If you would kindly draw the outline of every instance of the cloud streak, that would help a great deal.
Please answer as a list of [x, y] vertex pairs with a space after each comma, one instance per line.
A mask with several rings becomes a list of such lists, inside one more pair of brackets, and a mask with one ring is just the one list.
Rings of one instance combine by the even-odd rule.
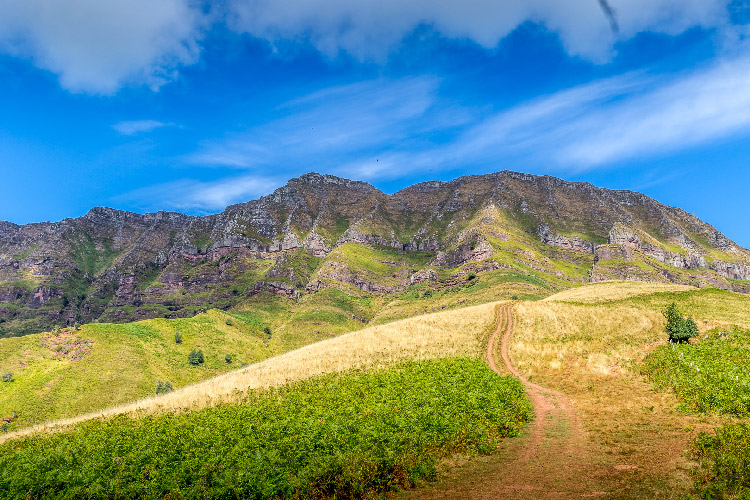
[[656, 75], [643, 72], [626, 74], [568, 89], [496, 112], [446, 105], [439, 99], [439, 80], [425, 77], [396, 81], [367, 82], [314, 94], [289, 105], [287, 117], [223, 139], [206, 141], [201, 149], [187, 158], [193, 164], [242, 168], [258, 173], [268, 169], [291, 176], [314, 169], [375, 181], [395, 178], [429, 169], [498, 168], [512, 164], [539, 166], [556, 171], [580, 171], [617, 164], [638, 157], [651, 157], [750, 132], [750, 58], [728, 60], [688, 73], [673, 75]]
[[130, 136], [149, 132], [156, 129], [166, 127], [172, 127], [176, 125], [173, 123], [167, 123], [155, 120], [138, 120], [134, 121], [123, 121], [112, 125], [112, 128], [120, 134]]
[[117, 197], [112, 200], [117, 203], [124, 202], [143, 210], [170, 210], [201, 214], [203, 215], [220, 211], [231, 204], [251, 200], [271, 192], [276, 188], [284, 184], [287, 179], [281, 179], [270, 176], [248, 175], [240, 175], [223, 178], [213, 181], [200, 181], [192, 179], [184, 179], [138, 189]]

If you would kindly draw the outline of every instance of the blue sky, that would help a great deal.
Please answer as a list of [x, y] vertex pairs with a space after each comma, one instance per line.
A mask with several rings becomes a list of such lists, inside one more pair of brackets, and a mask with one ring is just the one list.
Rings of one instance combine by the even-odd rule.
[[[193, 214], [212, 213], [271, 192], [292, 177], [313, 171], [364, 180], [389, 193], [416, 182], [508, 169], [589, 182], [604, 187], [635, 190], [696, 214], [745, 247], [750, 247], [750, 164], [750, 0], [507, 0], [409, 0], [245, 0], [199, 1], [0, 0], [0, 219], [21, 223], [76, 217], [100, 205], [138, 212], [172, 210]], [[603, 3], [613, 8], [615, 19], [606, 18]]]

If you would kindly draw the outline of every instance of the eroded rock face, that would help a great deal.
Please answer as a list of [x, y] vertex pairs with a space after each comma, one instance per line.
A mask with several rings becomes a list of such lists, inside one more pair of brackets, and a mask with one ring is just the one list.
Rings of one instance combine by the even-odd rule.
[[604, 261], [621, 259], [627, 262], [631, 262], [633, 258], [632, 252], [629, 246], [623, 245], [601, 245], [596, 247], [594, 254], [595, 256], [595, 263], [604, 260]]
[[492, 246], [483, 237], [479, 236], [471, 239], [467, 238], [453, 249], [444, 251], [439, 251], [435, 257], [430, 263], [430, 265], [445, 267], [458, 267], [466, 264], [470, 262], [477, 262], [491, 257], [495, 254]]
[[726, 262], [716, 261], [711, 264], [711, 268], [724, 277], [737, 280], [750, 280], [750, 266], [746, 264]]
[[555, 233], [547, 224], [541, 224], [538, 228], [538, 235], [540, 236], [542, 243], [580, 252], [589, 253], [593, 253], [596, 246], [593, 242], [588, 241], [575, 237], [566, 237]]
[[118, 287], [112, 302], [112, 306], [122, 306], [130, 304], [137, 305], [141, 303], [138, 297], [137, 288], [138, 283], [134, 274], [130, 274], [124, 275], [119, 279]]

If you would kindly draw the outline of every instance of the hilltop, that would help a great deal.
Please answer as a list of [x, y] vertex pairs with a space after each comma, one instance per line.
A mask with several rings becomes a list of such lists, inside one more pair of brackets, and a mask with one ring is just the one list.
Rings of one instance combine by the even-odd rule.
[[152, 318], [190, 317], [211, 308], [227, 309], [251, 302], [264, 291], [277, 296], [280, 310], [299, 309], [300, 299], [317, 303], [297, 319], [307, 334], [324, 331], [319, 325], [334, 325], [346, 332], [376, 320], [385, 306], [391, 304], [391, 319], [430, 311], [419, 306], [395, 307], [400, 301], [455, 290], [474, 281], [496, 298], [540, 298], [584, 283], [620, 279], [716, 287], [743, 292], [750, 292], [750, 253], [698, 218], [678, 208], [669, 207], [639, 193], [598, 188], [588, 183], [571, 183], [556, 178], [504, 171], [491, 174], [461, 177], [450, 182], [424, 182], [387, 195], [367, 183], [312, 173], [293, 179], [266, 197], [228, 207], [221, 213], [199, 218], [166, 211], [144, 215], [99, 207], [80, 218], [21, 226], [0, 221], [0, 336], [13, 336], [40, 332], [54, 327], [95, 321], [124, 322]]

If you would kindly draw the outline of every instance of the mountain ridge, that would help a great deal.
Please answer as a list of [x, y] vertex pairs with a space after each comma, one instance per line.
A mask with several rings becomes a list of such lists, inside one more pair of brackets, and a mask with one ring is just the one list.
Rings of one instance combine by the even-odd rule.
[[[425, 181], [388, 195], [366, 182], [313, 173], [294, 178], [270, 194], [251, 201], [231, 205], [219, 213], [199, 217], [165, 211], [143, 214], [96, 206], [82, 217], [23, 225], [0, 221], [0, 335], [28, 333], [54, 325], [105, 319], [111, 321], [192, 315], [208, 307], [227, 307], [264, 290], [294, 299], [332, 286], [349, 294], [400, 294], [415, 286], [443, 287], [461, 277], [485, 273], [517, 273], [537, 278], [550, 286], [549, 292], [586, 282], [616, 279], [675, 282], [747, 292], [750, 288], [750, 252], [689, 212], [663, 204], [639, 192], [599, 188], [587, 182], [569, 182], [554, 177], [502, 171], [489, 174], [465, 176], [449, 181]], [[374, 266], [368, 259], [388, 263]]]

